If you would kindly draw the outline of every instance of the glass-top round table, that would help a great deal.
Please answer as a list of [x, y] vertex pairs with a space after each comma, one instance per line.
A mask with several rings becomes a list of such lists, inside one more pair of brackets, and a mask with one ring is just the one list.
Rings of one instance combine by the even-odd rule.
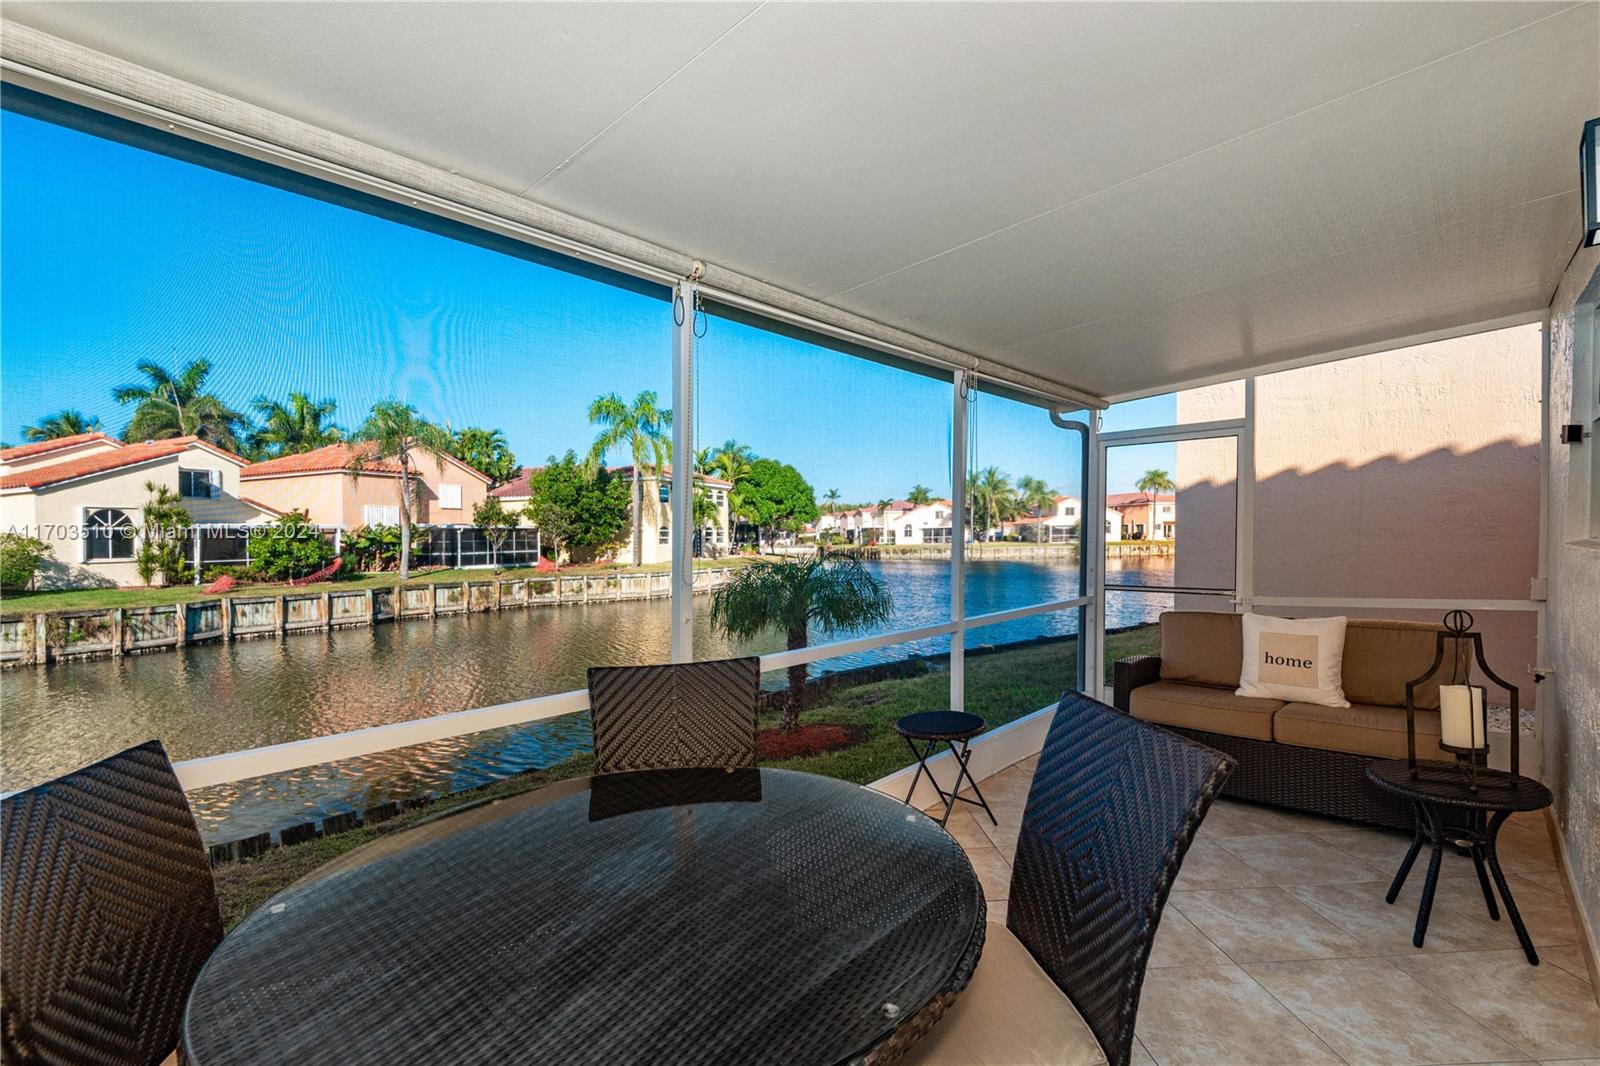
[[875, 790], [811, 774], [754, 769], [650, 771], [577, 779], [438, 819], [360, 847], [278, 894], [238, 926], [208, 960], [191, 993], [184, 1023], [184, 1050], [194, 1064], [294, 1063], [784, 1063], [872, 1062], [915, 1039], [961, 991], [982, 949], [985, 913], [981, 888], [961, 848], [928, 817]]

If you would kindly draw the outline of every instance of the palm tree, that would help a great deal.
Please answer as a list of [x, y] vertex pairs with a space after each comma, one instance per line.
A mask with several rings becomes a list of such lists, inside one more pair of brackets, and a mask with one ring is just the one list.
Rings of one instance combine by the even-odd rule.
[[932, 502], [933, 496], [929, 488], [919, 483], [913, 486], [907, 496], [907, 501], [917, 506], [921, 506]]
[[631, 406], [615, 392], [598, 397], [590, 406], [588, 416], [590, 423], [602, 427], [591, 448], [586, 465], [591, 474], [600, 468], [607, 453], [617, 448], [624, 448], [631, 457], [632, 475], [633, 565], [642, 565], [643, 522], [642, 475], [646, 470], [659, 476], [670, 456], [671, 410], [659, 408], [657, 395], [652, 389], [639, 392]]
[[894, 501], [890, 499], [882, 499], [876, 504], [879, 517], [879, 541], [887, 544], [890, 540], [888, 522], [888, 513]]
[[973, 516], [975, 539], [982, 539], [983, 535], [1001, 523], [1015, 516], [1017, 512], [1017, 500], [1015, 491], [1006, 475], [992, 465], [969, 476], [967, 490], [970, 509]]
[[841, 497], [841, 493], [838, 489], [834, 488], [828, 490], [824, 495], [825, 504], [824, 509], [830, 515], [835, 513], [837, 509], [837, 503]]
[[1016, 486], [1018, 502], [1021, 507], [1030, 512], [1036, 520], [1033, 528], [1035, 542], [1041, 541], [1044, 528], [1042, 518], [1043, 510], [1055, 502], [1054, 494], [1043, 480], [1026, 475], [1019, 478]]
[[711, 472], [737, 486], [748, 477], [755, 455], [751, 449], [730, 439], [712, 453], [709, 466]]
[[96, 432], [101, 429], [101, 423], [98, 418], [87, 416], [74, 409], [63, 409], [40, 420], [36, 425], [25, 427], [23, 431], [24, 439], [36, 442], [50, 440]]
[[1146, 471], [1136, 483], [1136, 489], [1149, 495], [1149, 524], [1145, 535], [1147, 540], [1156, 540], [1157, 504], [1157, 496], [1161, 493], [1175, 492], [1175, 484], [1166, 470], [1152, 468]]
[[256, 397], [251, 406], [261, 419], [261, 425], [252, 436], [252, 445], [261, 455], [276, 456], [308, 452], [339, 441], [343, 438], [342, 430], [331, 422], [337, 404], [331, 397], [313, 402], [304, 392], [290, 392], [287, 404], [271, 400], [264, 395]]
[[518, 465], [502, 431], [498, 429], [488, 429], [469, 427], [454, 434], [454, 454], [468, 465], [478, 470], [497, 484], [507, 481], [516, 476]]
[[420, 452], [439, 460], [450, 454], [453, 442], [447, 431], [421, 418], [414, 406], [391, 400], [374, 404], [364, 425], [351, 438], [368, 446], [357, 450], [351, 468], [352, 475], [359, 474], [366, 465], [387, 460], [394, 460], [402, 471], [397, 483], [400, 524], [400, 541], [399, 578], [403, 583], [409, 576], [413, 466], [413, 455]]
[[[893, 604], [889, 592], [858, 560], [847, 556], [816, 553], [797, 559], [757, 563], [741, 571], [734, 580], [713, 593], [711, 624], [733, 640], [749, 640], [773, 628], [784, 634], [789, 649], [806, 648], [813, 628], [825, 635], [888, 622]], [[788, 692], [779, 727], [786, 732], [794, 730], [803, 705], [807, 667], [803, 664], [788, 668]]]
[[126, 441], [154, 440], [193, 435], [231, 451], [241, 451], [238, 432], [245, 422], [245, 416], [230, 408], [216, 396], [202, 391], [211, 366], [208, 360], [197, 358], [175, 375], [152, 361], [141, 361], [135, 366], [147, 379], [146, 383], [119, 386], [112, 391], [119, 404], [138, 404], [123, 436]]

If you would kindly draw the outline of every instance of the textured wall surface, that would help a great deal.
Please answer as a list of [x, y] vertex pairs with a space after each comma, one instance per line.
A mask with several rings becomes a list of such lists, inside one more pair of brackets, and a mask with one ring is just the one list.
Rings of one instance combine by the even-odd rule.
[[[1274, 597], [1528, 599], [1538, 563], [1541, 330], [1535, 324], [1284, 372], [1257, 379], [1254, 593]], [[1178, 583], [1224, 570], [1215, 539], [1198, 533], [1202, 527], [1233, 529], [1234, 490], [1232, 457], [1220, 462], [1216, 444], [1178, 445]], [[1535, 614], [1479, 611], [1477, 617], [1491, 665], [1532, 703], [1536, 642]], [[1242, 408], [1236, 384], [1181, 392], [1177, 403], [1180, 423], [1238, 416]], [[1438, 621], [1440, 611], [1396, 612], [1351, 608], [1350, 615]], [[1287, 614], [1331, 614], [1332, 610], [1284, 609]]]
[[1556, 814], [1579, 902], [1588, 924], [1591, 945], [1600, 929], [1600, 542], [1586, 538], [1586, 462], [1597, 460], [1600, 441], [1590, 440], [1576, 447], [1559, 443], [1559, 425], [1584, 418], [1584, 399], [1574, 405], [1575, 379], [1581, 387], [1583, 362], [1600, 358], [1593, 354], [1593, 327], [1583, 336], [1573, 327], [1589, 325], [1575, 310], [1600, 304], [1600, 249], [1589, 249], [1573, 259], [1551, 308], [1549, 405], [1550, 437], [1547, 549], [1549, 596], [1546, 615], [1546, 657], [1553, 670], [1541, 715], [1545, 777], [1556, 794]]

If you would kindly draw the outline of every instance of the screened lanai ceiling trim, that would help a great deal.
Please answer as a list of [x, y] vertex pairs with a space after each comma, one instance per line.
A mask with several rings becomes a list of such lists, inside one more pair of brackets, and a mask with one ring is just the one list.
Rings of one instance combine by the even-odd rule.
[[[7, 20], [0, 27], [0, 67], [6, 81], [472, 225], [629, 274], [670, 285], [691, 272], [696, 256], [633, 237], [452, 173]], [[872, 320], [707, 262], [700, 286], [706, 295], [847, 341], [944, 368], [969, 370], [1055, 406], [1100, 409], [1107, 403], [1091, 393]]]

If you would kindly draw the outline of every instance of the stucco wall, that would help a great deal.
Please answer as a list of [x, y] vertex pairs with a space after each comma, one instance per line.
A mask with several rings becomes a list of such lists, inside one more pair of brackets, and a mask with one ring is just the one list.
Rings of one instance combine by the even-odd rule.
[[[1258, 596], [1527, 600], [1538, 561], [1540, 386], [1541, 332], [1536, 324], [1270, 375], [1257, 381], [1254, 588]], [[1179, 485], [1178, 581], [1187, 584], [1230, 569], [1231, 537], [1207, 537], [1207, 528], [1232, 532], [1234, 493], [1232, 456], [1205, 442], [1178, 445], [1176, 481]], [[1537, 626], [1535, 613], [1477, 613], [1490, 663], [1532, 702]], [[1234, 416], [1238, 413], [1237, 385], [1179, 394], [1178, 417], [1185, 422]], [[1346, 614], [1437, 620], [1437, 612], [1384, 612], [1351, 608]], [[1307, 609], [1283, 613], [1337, 613]]]
[[[244, 478], [241, 482], [241, 495], [265, 504], [279, 511], [304, 511], [311, 523], [321, 525], [338, 525], [344, 523], [346, 483], [355, 480], [342, 473], [320, 473], [316, 474], [275, 477]], [[386, 479], [363, 479], [381, 481], [387, 487]], [[391, 489], [389, 502], [393, 503], [393, 493]]]
[[1555, 815], [1574, 882], [1575, 894], [1587, 922], [1591, 946], [1600, 932], [1600, 543], [1586, 537], [1583, 480], [1600, 450], [1600, 441], [1590, 440], [1576, 446], [1560, 444], [1559, 425], [1584, 419], [1583, 403], [1574, 404], [1575, 378], [1582, 361], [1592, 361], [1593, 327], [1580, 336], [1575, 329], [1575, 307], [1600, 304], [1600, 248], [1581, 251], [1570, 265], [1551, 308], [1549, 336], [1549, 429], [1547, 553], [1549, 596], [1546, 611], [1546, 659], [1553, 672], [1547, 683], [1541, 727], [1545, 779], [1555, 793]]

